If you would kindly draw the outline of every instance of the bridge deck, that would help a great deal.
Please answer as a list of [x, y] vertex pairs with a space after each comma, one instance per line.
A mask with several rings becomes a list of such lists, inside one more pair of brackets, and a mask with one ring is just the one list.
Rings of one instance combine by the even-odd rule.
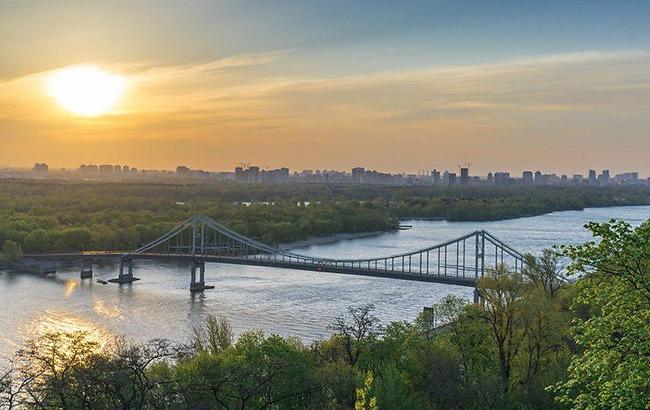
[[[408, 273], [386, 269], [371, 269], [355, 267], [332, 266], [328, 265], [322, 266], [311, 263], [304, 263], [240, 257], [213, 256], [209, 255], [202, 256], [198, 255], [176, 254], [140, 254], [128, 256], [132, 260], [184, 261], [190, 262], [196, 260], [208, 262], [290, 269], [309, 271], [319, 273], [330, 273], [377, 277], [435, 283], [474, 287], [476, 278], [462, 277], [463, 276], [428, 274]], [[124, 254], [116, 252], [85, 252], [79, 253], [25, 254], [24, 259], [42, 260], [65, 259], [71, 260], [86, 259], [103, 259], [119, 261]]]
[[[379, 277], [467, 286], [475, 286], [477, 278], [483, 275], [487, 269], [510, 263], [510, 268], [517, 272], [523, 268], [524, 256], [485, 231], [476, 231], [448, 241], [413, 251], [378, 257], [355, 259], [339, 259], [310, 256], [282, 250], [237, 233], [204, 216], [194, 216], [153, 241], [133, 251], [128, 252], [108, 251], [90, 251], [78, 253], [66, 253], [26, 255], [25, 258], [42, 259], [58, 259], [75, 258], [101, 260], [120, 258], [119, 279], [125, 282], [132, 280], [133, 260], [143, 259], [238, 264]], [[202, 276], [204, 272], [204, 264], [199, 264]], [[196, 265], [192, 264], [192, 276], [196, 271]]]

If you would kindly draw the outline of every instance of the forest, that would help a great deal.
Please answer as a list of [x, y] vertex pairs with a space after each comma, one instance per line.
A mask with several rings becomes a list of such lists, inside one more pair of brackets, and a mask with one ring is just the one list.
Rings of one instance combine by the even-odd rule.
[[494, 220], [534, 215], [563, 210], [578, 210], [588, 207], [650, 204], [650, 188], [644, 187], [457, 187], [414, 186], [410, 187], [391, 187], [356, 185], [256, 185], [217, 183], [196, 183], [188, 184], [129, 182], [118, 183], [85, 181], [21, 180], [0, 179], [0, 246], [9, 240], [26, 253], [40, 252], [95, 250], [130, 250], [154, 239], [195, 214], [205, 214], [234, 230], [270, 244], [275, 244], [340, 233], [353, 233], [396, 230], [400, 219], [423, 218], [458, 220]]
[[[227, 319], [210, 316], [180, 344], [161, 339], [139, 344], [122, 338], [102, 347], [85, 333], [46, 333], [25, 343], [12, 359], [0, 364], [0, 408], [125, 409], [547, 409], [647, 409], [650, 399], [650, 220], [635, 229], [625, 222], [589, 223], [595, 241], [545, 251], [538, 259], [528, 255], [525, 270], [513, 274], [500, 265], [477, 282], [482, 301], [475, 305], [451, 295], [422, 312], [414, 322], [381, 323], [373, 313], [373, 305], [353, 306], [329, 325], [332, 337], [306, 345], [298, 339], [266, 334], [261, 330], [244, 332], [236, 337]], [[561, 268], [560, 257], [570, 260], [566, 272]], [[565, 281], [564, 274], [572, 275], [577, 281]]]

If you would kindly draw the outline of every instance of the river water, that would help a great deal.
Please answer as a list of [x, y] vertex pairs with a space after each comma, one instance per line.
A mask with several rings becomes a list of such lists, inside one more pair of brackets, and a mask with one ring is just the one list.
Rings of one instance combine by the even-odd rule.
[[[207, 314], [221, 315], [230, 320], [236, 332], [257, 329], [286, 336], [295, 336], [307, 342], [329, 335], [328, 325], [349, 306], [373, 303], [382, 321], [413, 320], [424, 306], [428, 306], [450, 293], [471, 299], [473, 289], [457, 286], [294, 270], [210, 263], [206, 265], [206, 282], [217, 287], [202, 294], [191, 295], [189, 291], [189, 266], [140, 261], [135, 268], [135, 276], [142, 279], [130, 286], [104, 285], [88, 280], [79, 280], [79, 266], [59, 267], [55, 277], [48, 278], [35, 275], [0, 272], [0, 355], [7, 355], [16, 350], [25, 339], [49, 331], [86, 330], [101, 343], [120, 333], [139, 342], [160, 337], [184, 342], [192, 327], [202, 322]], [[409, 230], [294, 249], [295, 252], [318, 256], [354, 258], [387, 255], [420, 248], [451, 239], [476, 230], [484, 229], [521, 252], [541, 253], [543, 249], [555, 244], [584, 242], [591, 237], [582, 226], [589, 221], [605, 221], [611, 218], [622, 219], [636, 225], [650, 218], [650, 206], [635, 207], [593, 208], [582, 211], [565, 211], [539, 216], [492, 222], [402, 221], [414, 227]], [[95, 278], [107, 279], [116, 276], [116, 266], [95, 266]]]

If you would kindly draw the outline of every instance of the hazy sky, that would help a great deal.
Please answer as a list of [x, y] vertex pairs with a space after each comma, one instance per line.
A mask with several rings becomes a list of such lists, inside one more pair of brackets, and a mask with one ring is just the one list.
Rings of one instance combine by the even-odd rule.
[[[455, 168], [460, 163], [471, 163], [473, 172], [528, 169], [571, 173], [606, 168], [616, 172], [633, 169], [650, 175], [650, 2], [646, 1], [306, 1], [12, 1], [0, 0], [0, 165], [27, 166], [44, 160], [52, 167], [75, 167], [82, 163], [120, 163], [145, 168], [172, 168], [179, 164], [210, 170], [226, 170], [243, 161], [271, 167], [346, 169], [358, 165], [389, 171]], [[57, 107], [44, 88], [54, 69], [88, 63], [125, 77], [128, 91], [113, 113], [91, 118], [76, 116]]]

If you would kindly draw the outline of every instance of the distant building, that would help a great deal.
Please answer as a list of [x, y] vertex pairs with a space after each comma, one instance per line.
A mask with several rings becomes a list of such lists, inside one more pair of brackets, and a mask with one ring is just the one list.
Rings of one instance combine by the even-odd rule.
[[594, 185], [598, 184], [597, 183], [597, 180], [596, 171], [592, 169], [590, 169], [588, 173], [588, 180], [589, 184]]
[[457, 177], [456, 173], [448, 173], [448, 185], [456, 185], [457, 183]]
[[84, 174], [85, 175], [89, 175], [87, 174], [93, 175], [98, 173], [98, 166], [93, 164], [86, 165], [82, 164], [79, 168], [80, 173]]
[[510, 185], [512, 183], [512, 179], [509, 172], [495, 172], [494, 175], [494, 184], [498, 186]]
[[256, 166], [252, 166], [247, 169], [248, 173], [248, 183], [257, 184], [261, 182], [260, 173], [260, 168]]
[[533, 176], [533, 172], [531, 171], [524, 171], [522, 174], [522, 183], [528, 185], [533, 184], [534, 181]]
[[601, 184], [605, 185], [609, 184], [610, 180], [610, 171], [608, 170], [603, 170], [600, 176], [600, 180]]
[[534, 183], [537, 184], [543, 184], [542, 179], [543, 173], [542, 175], [541, 171], [537, 170], [534, 175]]
[[176, 167], [176, 175], [182, 177], [187, 176], [189, 175], [191, 170], [190, 169], [189, 167], [182, 165], [180, 165]]
[[49, 169], [49, 168], [48, 164], [44, 163], [35, 163], [33, 167], [33, 171], [37, 173], [48, 173]]
[[439, 184], [441, 179], [441, 173], [437, 169], [433, 169], [431, 173], [432, 180], [433, 184]]
[[101, 164], [103, 165], [99, 165], [99, 173], [103, 175], [112, 175], [113, 173], [114, 168], [113, 165], [105, 164]]
[[356, 167], [352, 169], [352, 181], [355, 183], [363, 183], [365, 179], [365, 168], [363, 167]]
[[465, 167], [461, 167], [460, 170], [460, 184], [463, 185], [467, 185], [469, 182], [469, 168]]

